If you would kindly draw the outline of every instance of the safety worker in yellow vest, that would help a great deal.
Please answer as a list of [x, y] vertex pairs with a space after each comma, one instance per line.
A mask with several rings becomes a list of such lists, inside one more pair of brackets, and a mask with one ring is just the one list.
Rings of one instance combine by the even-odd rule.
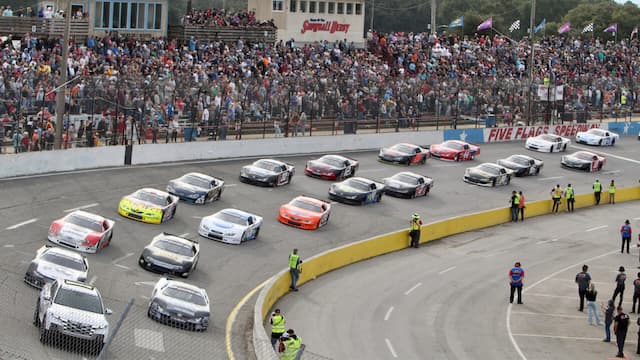
[[281, 313], [281, 309], [275, 309], [271, 316], [270, 322], [271, 326], [271, 341], [272, 345], [276, 350], [276, 345], [278, 341], [282, 336], [285, 332], [285, 325], [286, 321], [285, 317]]
[[512, 191], [512, 194], [510, 199], [511, 207], [511, 221], [513, 222], [517, 222], [518, 220], [518, 215], [520, 200], [520, 196], [516, 191]]
[[291, 282], [290, 289], [293, 291], [298, 291], [297, 284], [298, 279], [301, 272], [300, 265], [303, 263], [298, 254], [298, 249], [293, 249], [293, 252], [289, 256], [289, 269], [291, 277]]
[[562, 197], [563, 191], [559, 184], [557, 184], [556, 187], [551, 190], [551, 194], [553, 202], [553, 205], [552, 212], [558, 212], [560, 203]]
[[597, 178], [592, 187], [594, 192], [594, 196], [596, 204], [597, 205], [599, 205], [601, 197], [602, 185]]
[[624, 107], [625, 107], [627, 103], [627, 96], [623, 94], [622, 96], [621, 94], [621, 102], [620, 102], [623, 108]]
[[420, 236], [420, 232], [422, 224], [422, 219], [421, 221], [420, 216], [418, 213], [414, 213], [410, 221], [410, 230], [409, 234], [410, 238], [410, 243], [411, 247], [415, 248], [419, 248]]
[[575, 194], [574, 190], [571, 185], [572, 184], [568, 184], [566, 189], [565, 190], [565, 196], [567, 203], [567, 211], [569, 212], [574, 212]]
[[302, 344], [301, 342], [301, 338], [296, 335], [293, 329], [289, 329], [286, 333], [284, 333], [280, 340], [282, 345], [279, 348], [280, 352], [282, 353], [281, 360], [295, 360], [298, 353]]
[[612, 179], [609, 186], [609, 204], [615, 204], [615, 199], [616, 187], [613, 179]]

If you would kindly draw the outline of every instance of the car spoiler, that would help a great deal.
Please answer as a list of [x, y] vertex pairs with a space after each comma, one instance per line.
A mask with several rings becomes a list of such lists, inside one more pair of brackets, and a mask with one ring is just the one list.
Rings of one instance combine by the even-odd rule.
[[196, 239], [187, 238], [185, 237], [170, 233], [166, 232], [161, 233], [166, 236], [172, 236], [186, 240], [187, 240], [193, 243], [198, 244], [198, 240]]
[[216, 180], [218, 180], [224, 182], [224, 179], [214, 176], [209, 175], [212, 176], [210, 177]]

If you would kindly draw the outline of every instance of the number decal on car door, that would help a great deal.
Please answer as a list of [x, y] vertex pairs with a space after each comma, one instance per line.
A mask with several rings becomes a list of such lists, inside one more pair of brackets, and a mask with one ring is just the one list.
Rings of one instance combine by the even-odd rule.
[[282, 185], [286, 183], [287, 179], [288, 172], [282, 172], [282, 173], [278, 175], [278, 185]]

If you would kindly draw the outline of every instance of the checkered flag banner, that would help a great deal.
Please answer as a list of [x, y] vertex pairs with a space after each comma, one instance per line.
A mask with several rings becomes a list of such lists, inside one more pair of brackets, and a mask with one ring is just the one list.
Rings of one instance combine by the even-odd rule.
[[514, 32], [515, 30], [519, 30], [520, 28], [520, 20], [516, 20], [510, 25], [509, 30], [510, 32]]
[[582, 33], [593, 32], [594, 30], [594, 24], [592, 21], [591, 23], [584, 27], [582, 31]]

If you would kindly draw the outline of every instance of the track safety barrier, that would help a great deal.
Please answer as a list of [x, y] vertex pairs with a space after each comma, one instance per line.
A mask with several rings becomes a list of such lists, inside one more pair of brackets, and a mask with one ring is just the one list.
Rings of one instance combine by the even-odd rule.
[[[382, 255], [408, 248], [409, 244], [408, 229], [403, 229], [325, 251], [306, 260], [301, 267], [302, 271], [299, 278], [298, 285], [314, 280], [319, 276], [354, 263]], [[288, 269], [283, 269], [269, 280], [259, 293], [254, 309], [253, 344], [257, 360], [275, 360], [279, 358], [271, 346], [269, 339], [270, 335], [262, 325], [276, 302], [289, 292], [290, 278]], [[510, 222], [511, 218], [510, 208], [506, 207], [459, 216], [422, 225], [420, 242], [425, 243], [454, 235]], [[526, 209], [527, 218], [551, 214], [553, 201], [550, 199], [527, 202]], [[616, 189], [615, 202], [622, 202], [640, 200], [640, 186]], [[575, 209], [595, 206], [595, 199], [593, 193], [575, 195]], [[608, 206], [609, 192], [603, 191], [601, 198], [601, 206]]]

